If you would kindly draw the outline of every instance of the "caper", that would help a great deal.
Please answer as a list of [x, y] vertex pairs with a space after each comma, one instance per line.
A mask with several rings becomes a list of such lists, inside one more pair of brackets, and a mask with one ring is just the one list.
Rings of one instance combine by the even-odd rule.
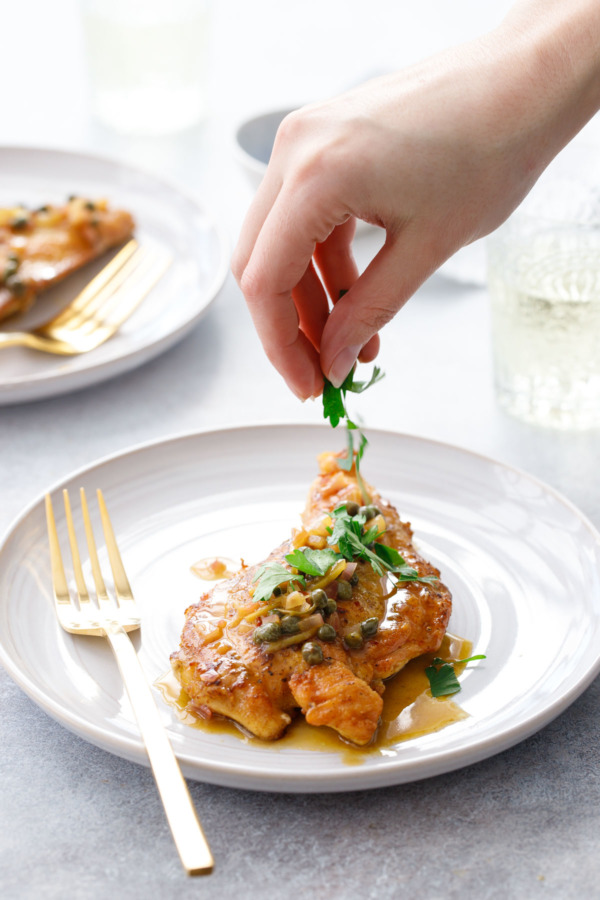
[[20, 296], [24, 293], [26, 289], [25, 284], [21, 281], [12, 277], [6, 280], [6, 285], [12, 293], [16, 296]]
[[95, 204], [91, 201], [86, 201], [84, 205], [86, 210], [93, 211], [96, 209]]
[[381, 514], [381, 512], [377, 506], [373, 505], [367, 505], [360, 508], [360, 513], [366, 517], [364, 518], [368, 521], [376, 516]]
[[303, 645], [302, 652], [304, 660], [311, 666], [323, 662], [323, 653], [321, 647], [317, 644], [313, 642], [307, 642]]
[[281, 587], [277, 586], [273, 589], [273, 596], [277, 597], [281, 596], [282, 591]]
[[324, 614], [328, 616], [334, 613], [337, 609], [337, 605], [336, 601], [332, 598], [328, 598], [327, 603], [323, 610]]
[[43, 205], [34, 210], [35, 212], [40, 213], [47, 213], [49, 210], [49, 206], [45, 205]]
[[253, 639], [255, 643], [272, 642], [277, 640], [281, 637], [282, 631], [280, 623], [271, 622], [256, 628], [253, 635]]
[[354, 649], [360, 649], [363, 644], [363, 638], [360, 630], [355, 630], [345, 635], [344, 641], [349, 648]]
[[344, 601], [348, 600], [352, 598], [352, 587], [348, 581], [338, 581], [337, 585], [337, 599]]
[[368, 638], [374, 636], [377, 632], [379, 623], [377, 617], [371, 617], [361, 622], [360, 627], [361, 632], [364, 638]]
[[360, 508], [359, 504], [353, 501], [346, 502], [346, 508], [347, 516], [354, 517], [359, 514]]
[[29, 221], [29, 217], [26, 215], [18, 215], [9, 223], [13, 229], [20, 229], [24, 228], [28, 225]]
[[280, 626], [283, 634], [297, 634], [300, 630], [300, 621], [298, 617], [291, 615], [285, 615], [281, 620]]
[[357, 572], [354, 572], [350, 579], [350, 583], [352, 586], [356, 586], [359, 582], [359, 576]]
[[326, 607], [327, 602], [328, 598], [327, 595], [323, 589], [317, 589], [312, 591], [310, 596], [313, 604], [317, 609], [322, 609]]
[[14, 276], [18, 269], [19, 261], [17, 257], [12, 254], [8, 256], [6, 265], [3, 276], [3, 280], [6, 281], [13, 276]]
[[329, 642], [335, 640], [336, 636], [336, 632], [334, 628], [329, 624], [324, 624], [317, 630], [317, 635], [320, 640]]

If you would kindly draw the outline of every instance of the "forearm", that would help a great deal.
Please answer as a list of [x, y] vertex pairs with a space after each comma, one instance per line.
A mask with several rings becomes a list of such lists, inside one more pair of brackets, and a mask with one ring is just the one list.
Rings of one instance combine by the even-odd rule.
[[531, 104], [538, 117], [538, 123], [545, 136], [541, 148], [547, 155], [546, 163], [569, 142], [600, 108], [600, 0], [521, 0], [512, 9], [496, 32], [498, 40], [505, 42], [518, 76], [522, 79], [522, 90], [531, 92]]

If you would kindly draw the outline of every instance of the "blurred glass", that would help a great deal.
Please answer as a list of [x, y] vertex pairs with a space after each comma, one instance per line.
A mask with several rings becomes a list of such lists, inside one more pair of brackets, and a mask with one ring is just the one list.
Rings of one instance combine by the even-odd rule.
[[94, 114], [105, 124], [122, 133], [140, 135], [157, 135], [175, 132], [197, 124], [206, 113], [210, 17], [210, 0], [81, 0]]
[[500, 403], [512, 414], [531, 423], [560, 428], [585, 429], [600, 426], [600, 162], [598, 149], [573, 145], [562, 153], [542, 177], [521, 206], [488, 240], [488, 280], [492, 309], [492, 335], [496, 388]]

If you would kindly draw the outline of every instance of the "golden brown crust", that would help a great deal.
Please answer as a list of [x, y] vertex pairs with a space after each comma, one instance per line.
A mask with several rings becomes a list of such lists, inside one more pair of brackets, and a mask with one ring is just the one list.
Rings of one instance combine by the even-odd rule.
[[73, 272], [131, 236], [134, 229], [133, 219], [127, 211], [110, 209], [105, 200], [87, 200], [83, 198], [73, 198], [63, 206], [47, 206], [34, 211], [20, 207], [0, 209], [0, 319], [26, 311], [36, 299], [38, 293], [58, 282]]

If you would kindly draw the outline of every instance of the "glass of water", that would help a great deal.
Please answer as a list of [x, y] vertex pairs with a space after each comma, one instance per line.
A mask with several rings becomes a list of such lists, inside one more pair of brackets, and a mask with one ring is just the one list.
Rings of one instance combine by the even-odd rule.
[[510, 413], [533, 424], [566, 429], [586, 429], [600, 426], [600, 153], [599, 149], [573, 145], [565, 151], [546, 172], [520, 207], [488, 240], [488, 283], [491, 300], [494, 367], [497, 396], [502, 406]]
[[171, 133], [190, 127], [202, 119], [207, 107], [206, 91], [210, 17], [209, 0], [82, 0], [83, 19], [94, 112], [103, 123], [122, 133], [137, 135], [155, 135]]

